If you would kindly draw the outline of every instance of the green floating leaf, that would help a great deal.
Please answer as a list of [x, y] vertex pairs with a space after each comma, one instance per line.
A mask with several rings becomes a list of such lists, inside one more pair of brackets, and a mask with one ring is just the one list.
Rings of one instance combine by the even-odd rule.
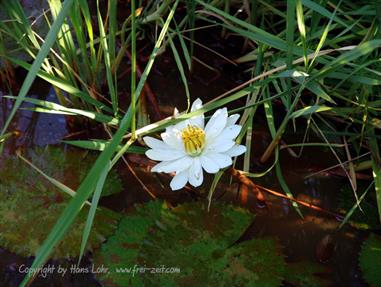
[[152, 241], [156, 244], [151, 244], [143, 248], [142, 260], [140, 258], [140, 265], [148, 265], [156, 267], [178, 268], [179, 273], [149, 274], [142, 274], [143, 281], [149, 286], [153, 286], [155, 282], [160, 283], [155, 286], [280, 286], [284, 275], [286, 266], [275, 240], [269, 239], [258, 239], [247, 241], [229, 248], [221, 237], [215, 237], [207, 232], [202, 232], [194, 237], [191, 229], [187, 232], [185, 228], [177, 232], [173, 229], [169, 229], [180, 239], [167, 238], [164, 230], [162, 236], [153, 236]]
[[[1, 172], [0, 177], [0, 245], [18, 254], [25, 256], [35, 255], [37, 250], [65, 207], [69, 196], [42, 177], [39, 173], [16, 156], [5, 158], [1, 158], [0, 163]], [[63, 150], [59, 148], [50, 146], [29, 151], [27, 158], [47, 174], [68, 186], [73, 188], [78, 186], [83, 179], [95, 158], [91, 154], [73, 149]], [[107, 236], [111, 235], [116, 228], [118, 216], [111, 211], [99, 208], [97, 211], [93, 228], [86, 250], [92, 250], [100, 246]], [[88, 206], [84, 206], [74, 226], [58, 247], [52, 257], [57, 258], [78, 256], [82, 235], [88, 212]], [[122, 188], [122, 182], [116, 172], [111, 172], [105, 186], [105, 195], [120, 192]]]
[[[96, 159], [96, 154], [90, 153], [86, 151], [71, 148], [64, 150], [58, 147], [48, 146], [44, 148], [37, 148], [30, 151], [26, 157], [37, 167], [43, 171], [47, 175], [64, 184], [72, 189], [76, 189], [82, 181]], [[23, 161], [14, 157], [4, 161], [4, 165], [0, 176], [0, 180], [8, 185], [16, 185], [21, 188], [26, 185], [33, 186], [42, 180], [41, 176]], [[106, 196], [118, 193], [123, 190], [122, 182], [118, 174], [115, 170], [111, 170], [106, 180], [102, 194], [102, 196]], [[53, 188], [51, 184], [46, 181], [46, 185]]]
[[141, 286], [141, 281], [140, 277], [127, 274], [123, 272], [117, 272], [118, 269], [123, 270], [126, 268], [133, 268], [137, 261], [141, 244], [149, 232], [151, 227], [155, 224], [155, 221], [160, 220], [162, 214], [168, 211], [164, 205], [158, 201], [152, 201], [144, 205], [136, 207], [133, 213], [123, 218], [120, 223], [115, 235], [109, 238], [106, 244], [105, 243], [96, 255], [94, 260], [95, 264], [99, 266], [103, 265], [110, 269], [110, 272], [100, 274], [98, 277], [101, 279], [105, 286]]
[[364, 278], [371, 287], [377, 287], [381, 286], [381, 237], [371, 234], [365, 242], [362, 247], [359, 260], [360, 267], [362, 271]]
[[109, 266], [109, 272], [98, 275], [105, 286], [280, 286], [286, 271], [286, 266], [277, 241], [270, 239], [256, 239], [235, 244], [255, 216], [245, 210], [231, 205], [219, 203], [214, 203], [209, 213], [207, 209], [207, 204], [203, 205], [199, 203], [186, 203], [170, 210], [159, 202], [151, 202], [122, 219], [119, 229], [102, 247], [95, 257], [95, 265]]
[[[36, 181], [34, 185], [23, 185], [19, 184], [9, 185], [1, 181], [0, 186], [0, 245], [11, 251], [23, 256], [28, 256], [35, 255], [40, 246], [50, 230], [65, 207], [68, 196], [65, 194], [50, 190], [42, 182]], [[65, 237], [57, 247], [52, 255], [52, 258], [63, 258], [76, 257], [79, 252], [79, 247], [81, 242], [83, 229], [87, 218], [88, 206], [84, 206], [75, 223]], [[86, 250], [93, 250], [99, 247], [106, 237], [111, 235], [117, 226], [118, 215], [111, 211], [106, 209], [99, 209], [96, 214], [93, 227]], [[25, 175], [25, 171], [21, 170], [21, 174]]]

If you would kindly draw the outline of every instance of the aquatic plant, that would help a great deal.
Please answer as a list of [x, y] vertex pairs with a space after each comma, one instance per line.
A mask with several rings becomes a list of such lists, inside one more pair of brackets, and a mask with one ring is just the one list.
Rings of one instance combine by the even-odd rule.
[[134, 277], [128, 276], [122, 272], [116, 272], [116, 268], [128, 268], [133, 267], [136, 263], [139, 255], [142, 242], [149, 235], [151, 228], [156, 224], [154, 223], [160, 221], [163, 213], [167, 212], [167, 207], [162, 202], [156, 201], [152, 201], [142, 206], [136, 206], [127, 216], [123, 216], [114, 235], [107, 239], [107, 243], [102, 245], [101, 250], [94, 254], [94, 262], [96, 266], [104, 265], [109, 268], [110, 272], [98, 275], [104, 284], [112, 286], [118, 283], [122, 286], [130, 285], [133, 286], [139, 286], [136, 284], [141, 284], [141, 280], [139, 276]]
[[[257, 239], [236, 244], [235, 243], [254, 217], [245, 210], [225, 204], [215, 204], [209, 213], [206, 207], [199, 203], [187, 203], [169, 210], [162, 202], [152, 202], [140, 207], [136, 207], [135, 211], [127, 215], [122, 219], [118, 230], [107, 242], [96, 255], [95, 260], [96, 265], [107, 264], [109, 272], [99, 276], [103, 283], [112, 286], [138, 286], [143, 284], [153, 286], [179, 286], [190, 285], [195, 286], [205, 285], [233, 286], [231, 285], [251, 286], [255, 283], [261, 286], [279, 286], [283, 278], [285, 265], [277, 243], [271, 239]], [[145, 272], [133, 271], [134, 266], [145, 268], [177, 268], [178, 272], [152, 274], [149, 269]], [[130, 269], [125, 273], [115, 271]]]
[[[157, 160], [162, 162], [154, 166], [150, 171], [155, 172], [177, 172], [170, 184], [172, 190], [177, 190], [183, 188], [188, 181], [192, 186], [197, 187], [201, 185], [203, 181], [203, 170], [209, 173], [214, 174], [220, 170], [233, 164], [231, 157], [238, 156], [246, 151], [245, 146], [236, 144], [235, 139], [241, 131], [241, 126], [235, 124], [239, 118], [238, 114], [228, 116], [227, 109], [223, 108], [216, 111], [206, 125], [204, 125], [204, 114], [196, 116], [172, 126], [166, 127], [166, 132], [161, 134], [162, 141], [147, 136], [143, 138], [144, 142], [152, 149], [147, 150], [146, 154], [150, 159]], [[199, 98], [192, 103], [191, 112], [202, 109], [202, 101]]]
[[[65, 209], [69, 196], [59, 191], [51, 185], [47, 185], [37, 174], [22, 162], [18, 162], [13, 158], [5, 161], [4, 173], [0, 173], [0, 246], [20, 255], [27, 256], [35, 256], [45, 238], [61, 213]], [[70, 231], [60, 243], [51, 255], [51, 258], [64, 258], [77, 257], [79, 253], [79, 249], [86, 220], [88, 209], [87, 205], [82, 210], [77, 218]], [[104, 208], [100, 208], [94, 221], [94, 225], [86, 247], [86, 251], [91, 250], [92, 251], [99, 247], [105, 239], [113, 233], [117, 226], [119, 215], [111, 211]], [[17, 178], [8, 176], [18, 170]], [[18, 169], [15, 169], [17, 162]]]
[[[0, 197], [0, 226], [1, 230], [0, 239], [0, 246], [19, 255], [26, 256], [35, 256], [40, 246], [66, 205], [66, 200], [59, 195], [46, 189], [41, 185], [35, 187], [30, 189], [17, 189], [17, 191], [5, 187], [9, 192], [4, 191], [4, 186], [0, 184], [2, 191]], [[86, 251], [94, 251], [113, 233], [117, 226], [118, 215], [111, 211], [103, 208], [98, 210], [90, 236], [86, 247]], [[70, 231], [60, 243], [52, 254], [50, 258], [74, 258], [78, 256], [82, 235], [86, 220], [88, 208], [84, 208], [77, 218]]]
[[[50, 177], [55, 179], [64, 184], [72, 189], [76, 189], [85, 177], [87, 173], [96, 159], [96, 155], [86, 151], [70, 148], [63, 150], [63, 148], [55, 146], [47, 146], [42, 148], [37, 147], [28, 151], [28, 156], [33, 164]], [[0, 177], [2, 183], [6, 183], [7, 187], [17, 187], [21, 189], [26, 186], [47, 185], [45, 188], [59, 192], [59, 189], [54, 188], [52, 184], [47, 182], [40, 174], [16, 156], [7, 158], [3, 158], [1, 166], [3, 171]], [[116, 170], [112, 170], [105, 182], [105, 186], [101, 196], [106, 196], [118, 193], [123, 190], [122, 181]], [[13, 172], [17, 169], [17, 173]]]
[[245, 210], [225, 203], [216, 203], [208, 213], [206, 205], [199, 202], [182, 204], [170, 209], [165, 203], [159, 201], [151, 202], [141, 205], [137, 205], [122, 218], [118, 229], [96, 253], [94, 260], [95, 266], [107, 266], [109, 271], [96, 275], [104, 285], [111, 286], [227, 286], [280, 286], [284, 281], [301, 286], [326, 286], [326, 281], [319, 276], [328, 273], [324, 267], [304, 262], [286, 263], [280, 244], [276, 238], [255, 238], [245, 241], [238, 240], [255, 216]]

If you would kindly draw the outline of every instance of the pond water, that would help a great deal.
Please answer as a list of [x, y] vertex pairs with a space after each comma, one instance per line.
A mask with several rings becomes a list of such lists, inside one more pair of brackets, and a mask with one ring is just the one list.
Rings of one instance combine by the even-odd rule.
[[[244, 206], [256, 214], [255, 220], [246, 231], [241, 240], [260, 237], [277, 237], [289, 263], [316, 264], [323, 270], [321, 276], [327, 286], [366, 286], [361, 276], [358, 266], [358, 255], [362, 241], [367, 236], [367, 232], [356, 229], [348, 225], [338, 231], [340, 219], [317, 212], [307, 208], [302, 208], [304, 219], [298, 215], [288, 201], [266, 194], [266, 206], [259, 205], [251, 193], [245, 200], [237, 193], [239, 189], [236, 181], [231, 184], [226, 176], [215, 192], [215, 198]], [[291, 156], [286, 149], [281, 151], [282, 168], [286, 181], [295, 197], [301, 200], [309, 202], [336, 213], [338, 205], [338, 195], [342, 187], [348, 184], [347, 178], [330, 173], [321, 173], [311, 177], [307, 175], [337, 164], [330, 151], [319, 148], [305, 148], [301, 157], [297, 158]], [[33, 113], [27, 110], [20, 110], [10, 130], [17, 130], [21, 133], [7, 142], [5, 155], [12, 155], [17, 148], [23, 150], [25, 154], [36, 146], [59, 145], [63, 154], [68, 148], [60, 140], [67, 138], [74, 139], [101, 136], [97, 131], [79, 127], [74, 131], [67, 124], [65, 117], [60, 115]], [[216, 70], [211, 70], [199, 64], [194, 67], [194, 75], [190, 82], [191, 94], [206, 101], [236, 86], [244, 80], [246, 76], [239, 68], [227, 64], [225, 60], [196, 46], [196, 55]], [[176, 66], [171, 57], [165, 54], [160, 56], [149, 80], [150, 88], [157, 95], [161, 114], [170, 115], [175, 106], [181, 110], [185, 108], [183, 87], [178, 75]], [[160, 180], [148, 172], [147, 161], [143, 156], [128, 155], [132, 168], [148, 189], [154, 190], [156, 195], [175, 204], [199, 198], [199, 191], [173, 192], [167, 189], [169, 177], [159, 176]], [[150, 199], [134, 176], [124, 164], [120, 163], [117, 167], [119, 174], [123, 180], [123, 192], [102, 199], [101, 204], [114, 210], [121, 211], [128, 209], [135, 203], [144, 202]], [[0, 248], [0, 278], [1, 286], [18, 286], [23, 276], [18, 270], [24, 264], [29, 267], [33, 259], [19, 256]], [[267, 168], [258, 163], [258, 157], [264, 150], [270, 140], [263, 112], [259, 111], [255, 121], [252, 150], [253, 154], [252, 168], [258, 172]], [[101, 286], [93, 275], [74, 274], [63, 277], [51, 276], [47, 279], [39, 278], [30, 286]], [[212, 38], [203, 37], [203, 43], [209, 47], [233, 58], [236, 52], [234, 44], [224, 45]], [[44, 98], [50, 101], [55, 101], [54, 90], [37, 81], [31, 91], [30, 97]], [[274, 190], [282, 191], [274, 171], [264, 177], [255, 180], [258, 184]], [[285, 140], [288, 144], [300, 142], [305, 129], [301, 128], [295, 132], [291, 130], [286, 133]], [[1, 127], [10, 107], [9, 100], [3, 100], [0, 121]], [[82, 262], [83, 266], [91, 265], [91, 253]], [[51, 261], [50, 264], [76, 264], [71, 261]], [[201, 191], [206, 191], [211, 181], [209, 176]], [[244, 105], [244, 100], [235, 103], [231, 107]], [[32, 105], [24, 104], [22, 108], [28, 108]], [[285, 281], [284, 286], [294, 286]]]

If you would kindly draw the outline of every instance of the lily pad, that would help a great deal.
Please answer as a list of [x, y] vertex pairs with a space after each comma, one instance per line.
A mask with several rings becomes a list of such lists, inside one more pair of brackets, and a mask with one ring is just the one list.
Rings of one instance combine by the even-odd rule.
[[359, 260], [359, 264], [364, 278], [371, 287], [377, 287], [381, 286], [381, 237], [373, 234], [372, 233], [364, 243], [361, 250]]
[[[141, 266], [175, 268], [179, 269], [180, 273], [157, 273], [153, 274], [147, 273], [142, 274], [143, 281], [150, 285], [161, 283], [157, 286], [279, 286], [282, 279], [284, 264], [282, 256], [273, 240], [260, 239], [234, 244], [248, 226], [254, 217], [245, 210], [231, 205], [219, 204], [214, 204], [210, 213], [204, 207], [196, 203], [192, 203], [179, 206], [163, 216], [159, 227], [144, 241], [138, 261]], [[264, 272], [266, 269], [269, 273]]]
[[[46, 238], [52, 228], [65, 207], [69, 197], [60, 193], [49, 191], [43, 184], [31, 187], [26, 186], [17, 190], [7, 189], [3, 189], [4, 186], [0, 184], [1, 191], [0, 196], [0, 245], [5, 248], [17, 254], [24, 256], [28, 256], [35, 255], [38, 249]], [[82, 238], [82, 234], [86, 220], [89, 206], [85, 206], [80, 213], [72, 227], [61, 242], [54, 251], [52, 258], [66, 258], [78, 256]], [[99, 247], [106, 237], [111, 235], [117, 226], [118, 215], [110, 210], [100, 208], [97, 212], [87, 246], [87, 250], [93, 250]]]
[[[96, 159], [95, 154], [78, 149], [69, 148], [65, 150], [61, 148], [52, 146], [30, 150], [27, 156], [31, 162], [49, 176], [61, 182], [74, 190], [78, 187], [85, 177]], [[3, 159], [0, 165], [2, 172], [0, 176], [0, 183], [6, 184], [8, 188], [17, 189], [26, 186], [30, 186], [41, 185], [41, 182], [51, 190], [58, 190], [52, 184], [48, 182], [36, 171], [19, 158], [14, 156], [7, 159]], [[121, 192], [123, 189], [122, 182], [118, 174], [115, 170], [111, 170], [107, 178], [102, 193], [102, 197]]]
[[105, 286], [280, 286], [284, 276], [286, 266], [277, 241], [273, 239], [256, 239], [235, 244], [255, 216], [243, 209], [226, 204], [215, 203], [209, 213], [205, 206], [199, 203], [186, 203], [170, 210], [160, 202], [151, 202], [141, 207], [136, 207], [136, 211], [126, 216], [121, 220], [119, 229], [102, 247], [95, 256], [95, 265], [104, 265], [109, 267], [109, 272], [97, 275]]
[[[0, 177], [0, 246], [23, 256], [35, 255], [38, 249], [47, 236], [64, 209], [69, 199], [68, 195], [59, 190], [46, 180], [36, 171], [16, 156], [0, 160]], [[61, 149], [50, 147], [43, 149], [38, 149], [30, 152], [28, 156], [32, 162], [47, 174], [73, 188], [80, 183], [80, 178], [89, 164], [77, 151], [65, 152]], [[86, 221], [89, 208], [85, 205], [74, 224], [58, 247], [54, 251], [52, 258], [65, 258], [78, 256], [82, 238], [82, 234]], [[107, 209], [99, 208], [96, 214], [91, 233], [87, 246], [87, 250], [93, 250], [99, 247], [102, 242], [113, 233], [116, 228], [119, 215]], [[119, 184], [111, 184], [119, 179], [114, 178], [109, 185], [116, 186], [119, 191]]]
[[115, 234], [109, 238], [106, 243], [102, 245], [101, 249], [96, 253], [94, 261], [96, 266], [107, 266], [109, 272], [99, 274], [99, 278], [101, 279], [105, 286], [142, 286], [141, 278], [138, 276], [134, 276], [124, 273], [133, 273], [132, 269], [136, 265], [142, 242], [146, 238], [155, 222], [161, 218], [162, 214], [167, 212], [166, 205], [158, 201], [152, 201], [142, 206], [136, 206], [131, 214], [123, 217]]

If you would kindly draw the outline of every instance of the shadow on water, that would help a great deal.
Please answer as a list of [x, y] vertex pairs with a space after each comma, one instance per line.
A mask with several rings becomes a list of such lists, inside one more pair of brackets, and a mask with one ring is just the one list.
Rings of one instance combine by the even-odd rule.
[[[289, 202], [266, 194], [267, 208], [259, 207], [254, 197], [249, 194], [244, 205], [257, 214], [255, 220], [245, 233], [242, 239], [271, 236], [279, 238], [288, 262], [307, 262], [321, 265], [326, 271], [324, 275], [331, 286], [367, 286], [362, 280], [357, 261], [359, 249], [366, 233], [347, 226], [337, 232], [339, 220], [302, 207], [304, 219], [298, 216]], [[335, 210], [337, 206], [337, 194], [346, 182], [346, 178], [323, 173], [313, 177], [305, 178], [311, 173], [328, 167], [336, 163], [330, 152], [315, 148], [307, 148], [300, 158], [291, 157], [285, 149], [281, 151], [282, 168], [286, 181], [294, 195], [298, 199], [312, 203], [328, 210]], [[6, 145], [6, 154], [13, 154], [16, 148], [27, 149], [36, 146], [58, 144], [69, 133], [64, 116], [31, 112], [28, 108], [33, 106], [24, 103], [15, 120], [10, 130], [20, 130], [21, 136], [12, 138]], [[243, 81], [242, 71], [209, 52], [196, 49], [202, 60], [213, 66], [215, 70], [211, 70], [200, 64], [195, 64], [194, 75], [190, 82], [191, 94], [206, 101], [234, 87]], [[159, 58], [149, 82], [152, 90], [156, 93], [163, 116], [171, 114], [175, 106], [181, 110], [185, 110], [185, 105], [183, 87], [173, 60], [165, 54]], [[155, 176], [149, 173], [147, 159], [138, 156], [130, 155], [128, 157], [138, 177], [142, 178], [146, 187], [155, 191], [158, 197], [177, 203], [197, 199], [198, 193], [190, 190], [183, 192], [174, 193], [168, 190], [169, 177], [164, 175]], [[118, 171], [124, 182], [124, 192], [102, 199], [101, 204], [114, 210], [121, 211], [131, 207], [134, 203], [147, 201], [149, 197], [142, 189], [140, 184], [122, 162], [118, 166]], [[4, 286], [17, 286], [24, 275], [20, 271], [20, 267], [30, 265], [33, 258], [24, 258], [0, 249], [0, 280]], [[46, 279], [40, 277], [30, 286], [100, 286], [92, 274], [70, 274], [61, 279], [57, 274]], [[270, 140], [261, 110], [254, 128], [252, 168], [260, 170], [266, 168], [258, 164], [256, 160]], [[238, 187], [237, 183], [229, 184], [229, 179], [225, 178], [215, 193], [215, 197], [242, 205], [242, 200], [237, 195]], [[271, 189], [281, 191], [275, 174], [271, 171], [266, 177], [258, 179], [258, 183]], [[227, 47], [212, 39], [204, 39], [210, 47], [233, 56], [235, 47]], [[9, 100], [2, 99], [1, 127], [11, 106]], [[52, 87], [44, 87], [44, 94], [49, 101], [56, 101]], [[291, 130], [286, 137], [289, 143], [298, 142]], [[73, 261], [50, 261], [52, 265], [67, 264], [77, 264]], [[91, 265], [91, 254], [82, 261], [84, 267]], [[208, 177], [204, 186], [208, 186], [212, 178]], [[245, 105], [243, 100], [235, 105]], [[99, 138], [96, 132], [90, 136]]]

